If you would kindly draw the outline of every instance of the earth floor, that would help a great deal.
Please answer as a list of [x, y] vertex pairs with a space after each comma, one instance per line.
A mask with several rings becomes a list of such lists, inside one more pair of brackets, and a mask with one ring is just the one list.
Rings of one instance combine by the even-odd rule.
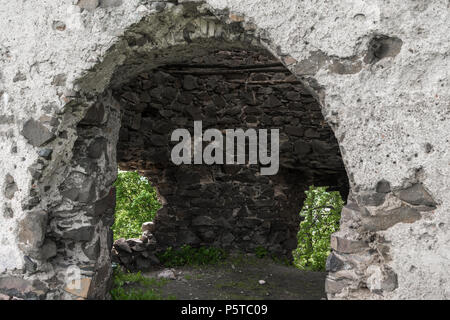
[[[157, 289], [162, 299], [170, 298], [180, 300], [214, 300], [218, 299], [229, 300], [313, 300], [326, 299], [324, 284], [326, 273], [322, 272], [302, 271], [292, 266], [288, 266], [268, 258], [261, 259], [254, 256], [242, 256], [230, 257], [218, 264], [203, 266], [187, 266], [171, 268], [169, 270], [173, 271], [174, 279], [166, 280]], [[145, 278], [156, 279], [161, 272], [169, 269], [161, 269], [142, 273]]]

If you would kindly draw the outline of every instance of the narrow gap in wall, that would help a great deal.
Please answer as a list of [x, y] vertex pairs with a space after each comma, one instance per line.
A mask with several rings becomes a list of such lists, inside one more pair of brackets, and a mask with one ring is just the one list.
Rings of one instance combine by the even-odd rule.
[[297, 248], [293, 251], [294, 265], [301, 270], [324, 271], [328, 270], [327, 259], [331, 251], [330, 242], [330, 238], [331, 234], [338, 231], [341, 213], [344, 202], [341, 194], [337, 191], [330, 191], [328, 187], [324, 186], [318, 187], [311, 185], [306, 192], [306, 198], [300, 211], [301, 222], [299, 226], [299, 231], [297, 235], [298, 243]]
[[156, 190], [151, 184], [146, 177], [142, 176], [136, 171], [125, 171], [119, 170], [117, 179], [114, 184], [116, 192], [115, 223], [112, 227], [114, 234], [114, 240], [123, 239], [137, 239], [141, 238], [143, 232], [142, 227], [143, 223], [153, 222], [157, 211], [161, 207], [161, 203], [158, 197]]

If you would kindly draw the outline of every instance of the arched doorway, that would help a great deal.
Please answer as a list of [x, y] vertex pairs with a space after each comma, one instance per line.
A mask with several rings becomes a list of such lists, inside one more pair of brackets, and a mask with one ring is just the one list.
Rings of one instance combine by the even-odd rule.
[[[54, 296], [65, 298], [103, 298], [108, 291], [111, 274], [112, 225], [115, 195], [113, 186], [118, 168], [139, 171], [154, 184], [164, 204], [156, 216], [154, 233], [158, 249], [185, 245], [212, 245], [232, 250], [250, 251], [262, 246], [275, 255], [289, 257], [296, 246], [299, 221], [298, 213], [309, 185], [326, 185], [340, 191], [345, 198], [348, 193], [348, 182], [337, 142], [331, 129], [324, 120], [315, 95], [260, 43], [261, 39], [254, 28], [244, 29], [238, 21], [222, 22], [208, 12], [199, 10], [195, 4], [186, 5], [146, 18], [127, 32], [122, 40], [112, 47], [102, 63], [79, 81], [80, 95], [67, 105], [64, 117], [68, 135], [77, 137], [70, 154], [59, 160], [66, 163], [64, 178], [59, 185], [60, 199], [53, 202], [49, 236], [57, 245], [57, 254], [50, 260], [57, 278], [66, 279], [70, 268], [77, 269], [78, 287], [74, 289], [68, 286]], [[195, 121], [202, 121], [205, 129], [279, 129], [279, 171], [274, 175], [261, 175], [261, 165], [176, 165], [170, 161], [170, 151], [174, 144], [170, 139], [171, 132], [180, 127], [192, 132]]]

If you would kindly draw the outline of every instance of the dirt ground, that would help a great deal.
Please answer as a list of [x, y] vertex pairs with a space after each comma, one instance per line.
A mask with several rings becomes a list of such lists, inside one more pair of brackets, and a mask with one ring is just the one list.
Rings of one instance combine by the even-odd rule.
[[[241, 256], [237, 257], [230, 257], [217, 265], [199, 266], [194, 267], [190, 266], [171, 268], [175, 275], [176, 279], [169, 280], [159, 289], [162, 297], [170, 297], [180, 300], [194, 300], [198, 299], [213, 300], [219, 299], [228, 300], [258, 300], [262, 299], [271, 300], [313, 300], [326, 299], [324, 288], [326, 272], [319, 272], [301, 271], [292, 266], [288, 266], [274, 261], [269, 258], [260, 259], [253, 256]], [[156, 278], [166, 268], [142, 274], [148, 278]]]

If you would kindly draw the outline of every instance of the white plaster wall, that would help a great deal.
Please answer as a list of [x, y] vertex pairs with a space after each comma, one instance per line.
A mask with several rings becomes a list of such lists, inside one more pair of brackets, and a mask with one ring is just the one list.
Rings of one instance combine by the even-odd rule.
[[[333, 127], [342, 147], [348, 172], [354, 180], [353, 189], [372, 189], [381, 178], [388, 180], [393, 188], [403, 187], [420, 179], [440, 206], [429, 217], [408, 225], [398, 224], [384, 233], [391, 242], [392, 267], [399, 276], [399, 287], [387, 298], [449, 298], [450, 206], [450, 95], [448, 82], [450, 42], [450, 6], [447, 0], [420, 1], [348, 0], [321, 1], [317, 0], [207, 0], [214, 9], [228, 8], [266, 31], [274, 44], [271, 49], [278, 54], [288, 54], [298, 61], [307, 60], [313, 52], [320, 50], [329, 57], [345, 58], [362, 55], [372, 35], [379, 34], [399, 37], [403, 42], [402, 51], [394, 58], [384, 59], [372, 67], [366, 67], [358, 73], [349, 75], [333, 74], [323, 67], [314, 77], [326, 90], [324, 114]], [[6, 219], [0, 214], [0, 271], [23, 267], [15, 242], [16, 221], [22, 216], [21, 201], [26, 198], [31, 179], [26, 169], [36, 160], [36, 151], [19, 133], [25, 120], [59, 112], [75, 89], [72, 83], [100, 61], [105, 52], [128, 27], [154, 11], [150, 6], [143, 6], [139, 0], [126, 0], [121, 6], [81, 12], [72, 0], [19, 0], [13, 1], [0, 0], [0, 91], [4, 92], [0, 100], [0, 115], [14, 115], [14, 125], [0, 125], [0, 186], [3, 190], [4, 175], [11, 173], [22, 192], [17, 192], [12, 201], [7, 201], [0, 191], [0, 204], [10, 203], [14, 211], [14, 219]], [[51, 84], [54, 76], [62, 73], [68, 75], [65, 87], [56, 87]], [[66, 25], [66, 31], [52, 30], [53, 21], [63, 21]], [[19, 71], [26, 75], [27, 80], [13, 83], [13, 78]], [[10, 151], [13, 142], [17, 143], [18, 153], [13, 155]], [[425, 143], [430, 143], [434, 148], [429, 154], [425, 152]], [[14, 137], [8, 138], [4, 135], [11, 129]], [[422, 169], [418, 178], [415, 171]]]
[[[5, 173], [11, 173], [22, 192], [17, 192], [12, 201], [7, 201], [1, 191], [0, 200], [1, 207], [10, 202], [14, 213], [14, 219], [6, 219], [0, 213], [0, 272], [23, 267], [23, 261], [16, 244], [17, 221], [24, 215], [21, 208], [21, 202], [27, 198], [31, 180], [27, 168], [37, 159], [37, 149], [33, 148], [19, 133], [25, 121], [30, 118], [38, 119], [43, 115], [51, 115], [61, 110], [73, 90], [73, 83], [81, 74], [94, 65], [126, 27], [140, 20], [142, 16], [149, 13], [150, 9], [139, 6], [139, 0], [126, 1], [122, 6], [108, 10], [100, 8], [93, 12], [80, 12], [80, 8], [72, 4], [73, 0], [18, 0], [12, 1], [0, 0], [0, 91], [4, 92], [0, 100], [0, 115], [14, 115], [14, 125], [0, 125], [0, 187], [3, 192]], [[52, 83], [54, 76], [63, 73], [67, 75], [66, 87], [55, 87]], [[66, 25], [66, 31], [56, 31], [52, 27], [54, 21], [63, 21]], [[28, 78], [24, 81], [12, 82], [17, 72], [22, 72]], [[10, 150], [14, 141], [17, 145], [18, 153], [13, 155]], [[6, 139], [5, 135], [8, 130], [12, 130], [14, 137]]]
[[[450, 60], [448, 54], [450, 50], [450, 5], [448, 1], [269, 1], [231, 1], [211, 0], [211, 5], [230, 8], [252, 18], [258, 26], [269, 31], [283, 52], [300, 61], [308, 57], [309, 52], [319, 49], [331, 56], [345, 57], [360, 53], [366, 46], [370, 36], [376, 33], [399, 37], [403, 42], [402, 50], [398, 56], [380, 61], [377, 65], [353, 75], [332, 74], [326, 70], [321, 70], [314, 76], [326, 89], [326, 119], [338, 125], [335, 134], [339, 138], [346, 134], [340, 146], [345, 150], [344, 158], [348, 172], [361, 189], [371, 189], [382, 178], [388, 180], [393, 188], [405, 186], [415, 181], [415, 169], [422, 169], [421, 179], [432, 195], [442, 205], [427, 218], [412, 224], [399, 224], [385, 232], [386, 239], [392, 242], [391, 254], [393, 259], [391, 265], [399, 277], [399, 288], [386, 297], [396, 299], [424, 298], [435, 299], [450, 299], [450, 86], [449, 82]], [[433, 144], [433, 152], [425, 153], [425, 143]]]

